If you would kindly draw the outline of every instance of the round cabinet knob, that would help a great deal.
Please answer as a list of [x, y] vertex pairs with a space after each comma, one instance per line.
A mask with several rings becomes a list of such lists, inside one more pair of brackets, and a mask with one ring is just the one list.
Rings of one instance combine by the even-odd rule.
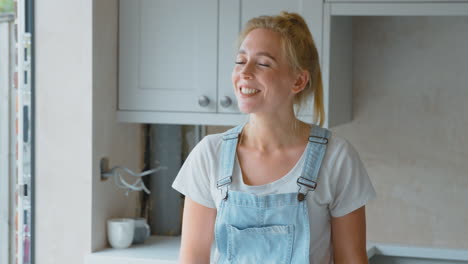
[[220, 105], [221, 103], [221, 106], [225, 108], [229, 107], [232, 103], [232, 100], [229, 98], [231, 97], [225, 96], [221, 99]]
[[208, 97], [206, 96], [200, 96], [198, 100], [198, 102], [201, 107], [205, 107], [209, 105], [210, 101]]

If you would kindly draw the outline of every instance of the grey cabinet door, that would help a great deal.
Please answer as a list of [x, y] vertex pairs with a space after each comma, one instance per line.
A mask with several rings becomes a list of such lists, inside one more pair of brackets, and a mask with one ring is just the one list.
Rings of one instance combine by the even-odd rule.
[[[217, 66], [218, 14], [218, 0], [201, 0], [197, 1], [185, 0], [172, 1], [168, 0], [121, 0], [119, 15], [119, 110], [142, 111], [199, 112], [216, 112]], [[202, 107], [199, 102], [201, 98], [206, 105]]]
[[[231, 79], [231, 73], [234, 66], [234, 62], [237, 51], [236, 46], [237, 37], [241, 29], [249, 19], [261, 15], [277, 15], [281, 10], [298, 13], [304, 17], [311, 31], [320, 54], [322, 33], [322, 8], [323, 2], [320, 0], [253, 0], [246, 1], [236, 0], [220, 0], [219, 17], [220, 17], [219, 26], [219, 54], [218, 58], [219, 62], [218, 81], [218, 112], [227, 113], [239, 113]], [[232, 99], [233, 103], [228, 107], [221, 107], [221, 102], [226, 96]], [[312, 106], [305, 106], [303, 114], [312, 115]]]

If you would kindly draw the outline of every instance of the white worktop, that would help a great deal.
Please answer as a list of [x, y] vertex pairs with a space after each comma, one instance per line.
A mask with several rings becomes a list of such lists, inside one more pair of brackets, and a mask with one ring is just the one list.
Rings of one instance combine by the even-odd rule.
[[[87, 256], [85, 262], [87, 264], [176, 264], [178, 258], [180, 243], [180, 236], [175, 237], [167, 236], [152, 236], [146, 240], [144, 244], [133, 245], [129, 248], [123, 249], [116, 249], [108, 248], [101, 251], [95, 252]], [[468, 250], [447, 249], [429, 248], [411, 247], [400, 245], [393, 245], [367, 242], [367, 254], [369, 258], [375, 255], [423, 258], [466, 261], [468, 261]]]
[[118, 249], [108, 248], [101, 251], [95, 252], [87, 256], [85, 263], [88, 264], [176, 264], [178, 258], [180, 243], [180, 236], [175, 237], [169, 236], [151, 236], [146, 240], [144, 244], [137, 244], [125, 249]]

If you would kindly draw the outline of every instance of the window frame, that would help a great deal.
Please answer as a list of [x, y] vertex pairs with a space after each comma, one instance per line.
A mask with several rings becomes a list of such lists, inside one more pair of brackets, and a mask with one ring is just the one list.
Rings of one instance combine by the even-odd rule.
[[1, 14], [0, 19], [0, 58], [8, 58], [0, 61], [0, 76], [7, 76], [4, 78], [0, 78], [0, 242], [0, 263], [9, 263], [9, 257], [12, 251], [10, 247], [12, 240], [11, 236], [12, 224], [12, 220], [11, 213], [14, 206], [11, 192], [13, 184], [12, 176], [14, 172], [14, 159], [13, 161], [15, 151], [13, 143], [16, 139], [13, 120], [15, 119], [14, 104], [15, 101], [13, 87], [14, 44], [15, 40], [14, 35], [14, 14]]

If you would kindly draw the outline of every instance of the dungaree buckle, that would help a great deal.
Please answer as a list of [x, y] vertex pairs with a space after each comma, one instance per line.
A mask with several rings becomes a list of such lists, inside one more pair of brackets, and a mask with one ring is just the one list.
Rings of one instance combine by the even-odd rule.
[[217, 182], [217, 189], [219, 189], [223, 198], [223, 200], [227, 200], [228, 194], [228, 186], [225, 186], [231, 183], [232, 183], [232, 177], [230, 176], [222, 179]]
[[224, 186], [228, 184], [232, 183], [232, 177], [229, 176], [217, 181], [217, 188], [219, 189]]
[[230, 134], [225, 134], [223, 137], [223, 139], [224, 141], [238, 139], [239, 135], [239, 133], [228, 133]]
[[328, 138], [324, 137], [313, 136], [309, 136], [308, 140], [311, 142], [320, 144], [324, 144], [324, 145], [328, 144]]
[[[317, 185], [318, 184], [314, 181], [309, 180], [303, 177], [299, 177], [297, 180], [297, 185], [299, 186], [298, 195], [298, 200], [301, 201], [305, 200], [306, 194], [311, 190], [315, 190]], [[301, 192], [301, 190], [304, 186], [307, 189], [305, 193]]]
[[227, 200], [228, 196], [228, 186], [223, 185], [225, 186], [222, 188], [217, 188], [220, 190], [222, 199], [225, 200]]
[[222, 190], [221, 192], [223, 196], [222, 200], [223, 199], [225, 202], [228, 198], [228, 193], [226, 189], [226, 192], [223, 194]]
[[299, 192], [298, 195], [298, 201], [302, 201], [305, 200], [306, 195], [303, 193]]

